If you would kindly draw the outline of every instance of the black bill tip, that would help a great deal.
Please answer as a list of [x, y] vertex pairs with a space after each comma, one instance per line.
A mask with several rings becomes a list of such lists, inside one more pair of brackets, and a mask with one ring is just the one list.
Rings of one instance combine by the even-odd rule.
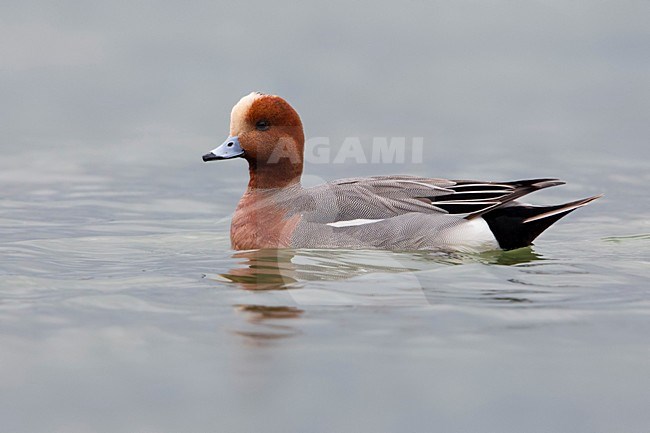
[[224, 159], [215, 155], [215, 154], [211, 152], [202, 156], [203, 161], [206, 162], [215, 160]]

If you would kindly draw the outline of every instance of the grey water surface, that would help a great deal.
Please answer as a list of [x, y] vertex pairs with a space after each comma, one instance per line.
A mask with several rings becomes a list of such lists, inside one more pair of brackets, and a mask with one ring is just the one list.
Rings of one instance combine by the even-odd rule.
[[[515, 431], [514, 425], [525, 431], [637, 431], [648, 420], [650, 317], [648, 206], [642, 191], [645, 172], [637, 172], [638, 183], [606, 185], [611, 195], [571, 215], [540, 238], [535, 247], [510, 252], [455, 256], [408, 252], [309, 250], [234, 252], [229, 249], [228, 218], [246, 181], [243, 160], [202, 165], [198, 153], [190, 165], [170, 163], [164, 168], [104, 161], [99, 168], [70, 151], [46, 151], [39, 165], [20, 152], [2, 165], [4, 193], [0, 223], [1, 417], [4, 431], [117, 432], [235, 431], [400, 431], [404, 425], [413, 431], [428, 431], [434, 423], [443, 431]], [[589, 185], [590, 173], [572, 174], [580, 179], [575, 191], [555, 193], [560, 199], [599, 192]], [[625, 179], [636, 178], [628, 166]], [[61, 168], [58, 160], [76, 165]]]
[[[650, 326], [649, 78], [647, 8], [644, 2], [439, 2], [394, 5], [291, 6], [268, 16], [268, 3], [230, 6], [219, 2], [117, 4], [10, 2], [2, 10], [0, 185], [0, 432], [122, 433], [185, 432], [525, 432], [646, 433], [650, 427]], [[534, 194], [528, 201], [548, 205], [604, 193], [603, 198], [559, 221], [528, 249], [470, 255], [399, 251], [298, 250], [234, 252], [229, 245], [229, 218], [247, 182], [247, 168], [242, 159], [204, 164], [200, 157], [227, 137], [229, 108], [253, 89], [283, 94], [302, 114], [308, 138], [327, 137], [331, 154], [319, 159], [311, 144], [304, 179], [307, 185], [343, 177], [390, 173], [493, 180], [558, 176], [569, 184]], [[372, 137], [400, 137], [424, 140], [422, 158], [372, 163], [371, 154], [334, 160], [347, 136], [358, 139], [360, 152], [372, 152]]]

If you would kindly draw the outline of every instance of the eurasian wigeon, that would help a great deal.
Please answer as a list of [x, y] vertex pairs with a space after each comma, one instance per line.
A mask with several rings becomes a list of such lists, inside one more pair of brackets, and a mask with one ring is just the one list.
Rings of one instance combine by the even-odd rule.
[[223, 144], [203, 156], [204, 162], [241, 157], [248, 161], [250, 178], [247, 189], [236, 208], [231, 225], [231, 248], [238, 250], [268, 248], [368, 248], [398, 250], [481, 251], [501, 248], [507, 250], [528, 246], [541, 233], [558, 219], [600, 197], [595, 196], [555, 206], [533, 206], [519, 203], [514, 200], [535, 191], [565, 183], [553, 178], [498, 182], [441, 179], [400, 175], [342, 179], [311, 188], [301, 187], [304, 149], [304, 133], [299, 114], [282, 97], [252, 92], [240, 100], [231, 111], [230, 135]]

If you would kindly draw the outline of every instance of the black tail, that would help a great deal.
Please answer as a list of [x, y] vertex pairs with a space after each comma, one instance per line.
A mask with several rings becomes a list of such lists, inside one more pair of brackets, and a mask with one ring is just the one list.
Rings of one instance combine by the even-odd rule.
[[599, 195], [568, 203], [552, 206], [540, 206], [518, 205], [499, 207], [486, 212], [481, 215], [488, 224], [502, 249], [509, 250], [524, 247], [530, 245], [534, 239], [550, 226], [558, 220], [578, 208], [586, 205], [601, 196]]

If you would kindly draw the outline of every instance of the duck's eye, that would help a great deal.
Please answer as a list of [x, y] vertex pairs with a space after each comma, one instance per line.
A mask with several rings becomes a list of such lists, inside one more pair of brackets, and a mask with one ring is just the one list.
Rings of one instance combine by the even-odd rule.
[[256, 123], [256, 129], [261, 131], [265, 131], [269, 129], [270, 128], [270, 124], [268, 121], [264, 120], [261, 120]]

